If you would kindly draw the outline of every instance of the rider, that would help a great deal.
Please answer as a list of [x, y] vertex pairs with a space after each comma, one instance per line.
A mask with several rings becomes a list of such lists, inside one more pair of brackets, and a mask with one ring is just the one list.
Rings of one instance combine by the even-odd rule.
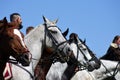
[[[16, 22], [18, 25], [14, 27], [17, 27], [19, 31], [20, 30], [23, 28], [21, 16], [19, 13], [12, 13], [10, 16], [10, 21], [12, 22]], [[22, 35], [23, 39], [24, 38], [24, 34], [20, 31]]]
[[21, 16], [19, 13], [12, 13], [10, 16], [10, 21], [13, 22], [17, 22], [18, 24], [18, 28], [19, 30], [23, 28]]
[[118, 35], [116, 35], [113, 40], [106, 54], [102, 57], [100, 58], [103, 59], [112, 60], [116, 61], [120, 61], [120, 36]]
[[26, 28], [26, 34], [27, 34], [32, 30], [35, 28], [32, 26], [30, 26]]

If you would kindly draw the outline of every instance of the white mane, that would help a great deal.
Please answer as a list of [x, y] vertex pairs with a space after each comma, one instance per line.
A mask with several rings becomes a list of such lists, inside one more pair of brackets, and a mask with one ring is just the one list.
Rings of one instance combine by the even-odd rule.
[[26, 35], [24, 39], [25, 39], [25, 41], [29, 46], [31, 43], [32, 42], [39, 38], [39, 37], [36, 36], [42, 36], [43, 32], [42, 33], [43, 29], [41, 28], [44, 28], [40, 26], [44, 26], [42, 24], [35, 27], [35, 28]]

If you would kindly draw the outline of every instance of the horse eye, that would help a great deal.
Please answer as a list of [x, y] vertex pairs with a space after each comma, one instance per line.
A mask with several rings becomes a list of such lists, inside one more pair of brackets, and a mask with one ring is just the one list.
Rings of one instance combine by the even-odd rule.
[[57, 32], [58, 31], [54, 31], [50, 30], [50, 32], [56, 34]]
[[0, 31], [2, 28], [4, 27], [0, 27]]
[[83, 50], [88, 50], [85, 48], [83, 48]]
[[79, 47], [83, 47], [81, 46], [83, 45], [79, 44], [78, 43]]
[[15, 38], [11, 37], [10, 36], [10, 40], [13, 40]]

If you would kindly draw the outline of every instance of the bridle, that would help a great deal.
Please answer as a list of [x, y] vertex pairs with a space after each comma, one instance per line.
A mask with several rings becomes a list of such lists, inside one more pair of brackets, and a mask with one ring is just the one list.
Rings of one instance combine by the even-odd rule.
[[[45, 36], [44, 41], [45, 39], [44, 43], [46, 48], [46, 38], [47, 32], [49, 36], [52, 40], [54, 45], [55, 45], [55, 49], [51, 55], [48, 59], [51, 59], [53, 56], [54, 60], [53, 58], [53, 63], [57, 61], [61, 61], [59, 62], [63, 61], [61, 62], [67, 62], [69, 58], [67, 55], [63, 54], [63, 50], [66, 46], [67, 45], [68, 41], [67, 40], [60, 43], [55, 39], [49, 29], [51, 27], [55, 27], [59, 29], [60, 30], [57, 26], [47, 26], [47, 24], [44, 24], [45, 28]], [[60, 49], [59, 47], [64, 44], [66, 44], [66, 45], [62, 46], [64, 47]], [[56, 57], [55, 58], [55, 56], [56, 56]]]
[[[79, 51], [80, 51], [84, 57], [85, 59], [85, 61], [86, 59], [88, 63], [88, 60], [84, 53], [81, 49], [77, 43], [75, 43], [77, 46], [77, 59], [78, 61]], [[83, 70], [87, 69], [87, 65], [85, 63], [84, 65], [82, 64], [79, 65], [79, 70]]]

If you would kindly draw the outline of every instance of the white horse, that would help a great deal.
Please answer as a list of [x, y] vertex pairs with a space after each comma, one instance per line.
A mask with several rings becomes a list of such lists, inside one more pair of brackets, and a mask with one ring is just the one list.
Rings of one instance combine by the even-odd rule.
[[[80, 64], [80, 69], [82, 69], [86, 68], [91, 70], [98, 69], [100, 67], [100, 63], [96, 57], [95, 59], [95, 55], [93, 60], [93, 56], [90, 54], [93, 54], [84, 42], [78, 38], [77, 34], [73, 33], [70, 35], [70, 40], [69, 38], [71, 49], [72, 49], [75, 56], [80, 63], [81, 65], [82, 63], [82, 67]], [[57, 62], [53, 64], [52, 65], [46, 77], [46, 80], [63, 80], [61, 78], [64, 72], [67, 67], [67, 63], [62, 63], [64, 64]], [[67, 73], [68, 75], [71, 73]]]
[[102, 63], [100, 68], [91, 72], [87, 71], [88, 70], [78, 71], [71, 80], [120, 80], [120, 74], [119, 70], [120, 72], [120, 67], [118, 62], [116, 61], [105, 60], [101, 60]]
[[[100, 60], [102, 64], [101, 64], [100, 68], [91, 72], [86, 69], [84, 70], [79, 71], [70, 79], [73, 80], [116, 80], [114, 79], [119, 80], [120, 78], [120, 74], [119, 70], [120, 72], [120, 67], [118, 62], [106, 60]], [[61, 79], [61, 77], [63, 73], [66, 68], [67, 67], [64, 67], [68, 65], [64, 63], [65, 64], [58, 63], [54, 63], [56, 64], [53, 64], [46, 77], [47, 80], [67, 80], [65, 79]], [[77, 53], [77, 48], [76, 49], [75, 44], [71, 43], [73, 44], [69, 44], [74, 48], [72, 48], [74, 52], [75, 50], [76, 52], [73, 53]], [[78, 57], [78, 59], [80, 58], [82, 60], [84, 60], [85, 59], [81, 57], [82, 55]], [[70, 74], [68, 73], [67, 73], [68, 75]], [[81, 61], [83, 62], [85, 61]], [[114, 77], [115, 75], [115, 79]]]
[[[55, 52], [57, 51], [59, 52], [59, 56], [60, 55], [64, 57], [68, 56], [68, 53], [70, 53], [73, 51], [70, 49], [70, 45], [67, 42], [63, 35], [62, 34], [60, 30], [56, 25], [57, 20], [53, 21], [53, 22], [44, 17], [43, 18], [45, 23], [37, 26], [36, 28], [32, 30], [29, 34], [25, 36], [25, 42], [32, 55], [32, 57], [31, 62], [29, 67], [25, 67], [21, 66], [23, 67], [21, 68], [17, 66], [12, 64], [12, 70], [13, 76], [12, 80], [33, 80], [34, 78], [34, 73], [33, 73], [36, 66], [38, 62], [42, 55], [44, 49], [48, 49], [46, 48], [50, 49], [51, 52]], [[61, 51], [63, 53], [60, 53]], [[22, 69], [23, 68], [25, 69]], [[28, 71], [25, 71], [26, 70]]]

